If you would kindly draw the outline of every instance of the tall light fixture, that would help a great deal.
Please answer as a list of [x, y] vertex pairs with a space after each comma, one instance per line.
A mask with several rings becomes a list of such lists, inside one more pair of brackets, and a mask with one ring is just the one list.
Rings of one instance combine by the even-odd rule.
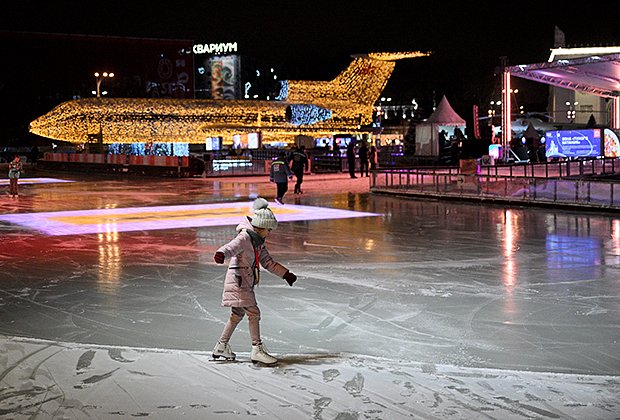
[[510, 143], [512, 135], [511, 124], [511, 97], [510, 93], [511, 89], [511, 80], [510, 73], [507, 68], [507, 57], [501, 57], [502, 61], [502, 115], [501, 113], [502, 121], [502, 134], [501, 139], [504, 155], [507, 158], [507, 153]]
[[96, 97], [99, 98], [101, 97], [101, 83], [104, 78], [112, 78], [114, 77], [114, 73], [110, 72], [104, 72], [100, 74], [99, 72], [95, 72], [94, 75], [96, 79]]

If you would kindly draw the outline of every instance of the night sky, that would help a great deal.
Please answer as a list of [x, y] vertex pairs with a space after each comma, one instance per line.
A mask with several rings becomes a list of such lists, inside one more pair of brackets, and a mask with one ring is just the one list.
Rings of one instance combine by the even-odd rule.
[[[532, 1], [510, 2], [499, 1], [423, 2], [413, 0], [377, 2], [373, 5], [344, 1], [200, 1], [178, 0], [168, 2], [115, 0], [103, 1], [19, 1], [4, 3], [0, 23], [1, 30], [184, 39], [206, 42], [237, 42], [241, 53], [273, 62], [281, 73], [281, 78], [326, 80], [333, 77], [349, 63], [351, 54], [382, 51], [433, 51], [432, 57], [399, 62], [385, 93], [402, 102], [409, 102], [414, 97], [422, 103], [440, 99], [445, 94], [456, 109], [467, 109], [473, 102], [487, 101], [498, 81], [494, 73], [501, 56], [507, 56], [509, 65], [545, 62], [553, 43], [555, 25], [565, 32], [567, 46], [587, 46], [620, 45], [620, 26], [617, 15], [617, 2], [607, 1], [592, 3], [583, 2], [569, 8], [567, 2]], [[546, 86], [532, 86], [533, 82], [521, 81], [524, 100], [536, 107], [544, 105]]]

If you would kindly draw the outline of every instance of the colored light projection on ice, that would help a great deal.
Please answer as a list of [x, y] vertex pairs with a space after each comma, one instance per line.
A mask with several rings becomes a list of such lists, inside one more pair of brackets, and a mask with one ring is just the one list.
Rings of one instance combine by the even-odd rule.
[[[20, 178], [19, 184], [38, 184], [59, 183], [73, 182], [75, 181], [52, 178]], [[0, 179], [0, 186], [5, 185], [9, 185], [9, 179]]]
[[[0, 215], [0, 221], [15, 224], [43, 232], [51, 236], [65, 235], [154, 230], [232, 225], [238, 224], [243, 216], [252, 215], [252, 202], [231, 203], [125, 208], [29, 213]], [[295, 205], [277, 206], [270, 206], [279, 222], [284, 222], [380, 216], [379, 214], [310, 206]]]

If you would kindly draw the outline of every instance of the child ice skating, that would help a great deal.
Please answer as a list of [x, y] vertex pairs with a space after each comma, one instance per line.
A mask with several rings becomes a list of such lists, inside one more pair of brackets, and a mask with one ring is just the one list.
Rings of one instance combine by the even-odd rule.
[[227, 360], [235, 360], [236, 356], [229, 345], [229, 341], [236, 327], [246, 314], [248, 317], [251, 346], [251, 362], [274, 366], [278, 360], [269, 354], [262, 342], [260, 334], [260, 312], [256, 299], [254, 289], [259, 283], [260, 277], [260, 266], [277, 276], [283, 278], [291, 287], [298, 277], [285, 267], [272, 259], [264, 243], [270, 232], [277, 227], [277, 221], [266, 200], [258, 197], [253, 204], [254, 217], [245, 216], [236, 228], [237, 236], [232, 240], [218, 249], [214, 255], [214, 261], [218, 264], [223, 264], [226, 258], [230, 259], [224, 283], [224, 289], [222, 299], [222, 306], [231, 307], [231, 314], [212, 353], [214, 360], [222, 357]]
[[288, 190], [288, 181], [292, 178], [293, 174], [289, 166], [284, 152], [280, 152], [279, 157], [273, 161], [270, 171], [270, 182], [275, 182], [277, 187], [277, 196], [275, 200], [278, 204], [283, 204], [284, 196]]

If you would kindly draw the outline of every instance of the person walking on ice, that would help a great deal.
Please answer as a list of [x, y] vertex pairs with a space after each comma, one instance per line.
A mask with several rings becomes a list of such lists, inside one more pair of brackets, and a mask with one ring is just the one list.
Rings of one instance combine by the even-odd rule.
[[309, 161], [308, 156], [305, 151], [305, 146], [301, 145], [299, 148], [295, 149], [292, 155], [292, 166], [291, 168], [296, 178], [296, 181], [294, 189], [294, 194], [303, 194], [301, 187], [303, 180], [304, 171], [307, 171], [309, 167]]
[[279, 204], [283, 204], [284, 196], [288, 190], [288, 181], [294, 176], [290, 169], [284, 152], [280, 152], [278, 158], [272, 162], [270, 173], [270, 182], [276, 182], [277, 194], [275, 201]]
[[277, 363], [277, 359], [269, 354], [262, 342], [260, 332], [260, 311], [257, 303], [254, 288], [259, 285], [260, 275], [260, 265], [276, 276], [284, 279], [291, 287], [298, 277], [281, 264], [273, 259], [265, 246], [265, 241], [270, 232], [277, 227], [277, 221], [266, 200], [258, 197], [253, 204], [254, 217], [245, 216], [236, 228], [237, 236], [232, 240], [218, 249], [214, 255], [214, 261], [218, 264], [223, 264], [226, 258], [230, 259], [225, 278], [222, 300], [222, 306], [231, 308], [231, 314], [212, 353], [214, 359], [221, 357], [227, 360], [235, 360], [236, 356], [229, 345], [229, 341], [235, 329], [244, 316], [248, 317], [251, 346], [251, 353], [250, 358], [253, 363], [261, 363], [265, 365], [273, 365]]
[[15, 155], [14, 159], [9, 163], [9, 169], [8, 176], [10, 180], [9, 195], [14, 198], [19, 196], [18, 185], [18, 181], [22, 173], [22, 164], [21, 159], [19, 155]]

